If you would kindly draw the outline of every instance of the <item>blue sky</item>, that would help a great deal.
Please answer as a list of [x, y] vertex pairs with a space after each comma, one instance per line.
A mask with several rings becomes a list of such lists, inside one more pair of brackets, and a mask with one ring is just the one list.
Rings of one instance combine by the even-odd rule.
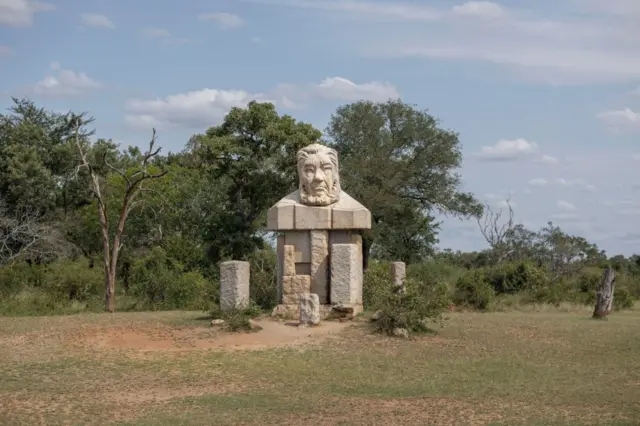
[[[254, 99], [274, 101], [279, 111], [324, 128], [336, 106], [363, 98], [378, 101], [396, 97], [430, 111], [447, 128], [459, 131], [465, 159], [461, 171], [465, 188], [498, 210], [510, 195], [516, 221], [537, 229], [550, 220], [572, 234], [584, 236], [612, 254], [640, 252], [640, 145], [640, 2], [633, 0], [566, 0], [526, 2], [448, 1], [260, 0], [233, 1], [173, 0], [68, 0], [62, 1], [0, 0], [0, 109], [10, 106], [10, 96], [25, 96], [52, 110], [88, 111], [95, 116], [98, 135], [124, 144], [144, 145], [154, 125], [165, 150], [180, 151], [190, 136], [220, 122], [226, 111]], [[475, 222], [444, 219], [440, 247], [467, 250], [487, 247]]]

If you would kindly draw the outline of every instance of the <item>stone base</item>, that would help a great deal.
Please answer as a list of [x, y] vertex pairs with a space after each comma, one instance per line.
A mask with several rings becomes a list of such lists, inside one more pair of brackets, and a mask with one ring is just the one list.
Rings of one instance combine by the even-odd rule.
[[[280, 317], [285, 319], [298, 320], [300, 311], [298, 304], [279, 304], [273, 310], [271, 316], [274, 317]], [[333, 309], [334, 307], [328, 304], [320, 304], [320, 317], [322, 321], [328, 318], [338, 318], [348, 316], [349, 312], [344, 312], [343, 305], [338, 306], [337, 309]], [[352, 317], [363, 312], [363, 305], [358, 304], [356, 305], [348, 305], [352, 310]]]

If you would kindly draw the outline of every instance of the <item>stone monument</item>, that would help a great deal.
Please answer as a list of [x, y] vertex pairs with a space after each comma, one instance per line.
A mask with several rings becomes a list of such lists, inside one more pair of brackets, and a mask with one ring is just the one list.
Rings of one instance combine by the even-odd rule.
[[299, 179], [299, 189], [283, 198], [268, 210], [268, 229], [277, 232], [278, 284], [279, 305], [275, 311], [294, 314], [298, 313], [300, 297], [306, 294], [317, 294], [325, 315], [329, 312], [331, 306], [352, 307], [354, 314], [362, 311], [362, 288], [363, 282], [361, 230], [371, 229], [371, 213], [364, 206], [341, 190], [337, 151], [321, 144], [311, 144], [297, 152], [297, 168]]

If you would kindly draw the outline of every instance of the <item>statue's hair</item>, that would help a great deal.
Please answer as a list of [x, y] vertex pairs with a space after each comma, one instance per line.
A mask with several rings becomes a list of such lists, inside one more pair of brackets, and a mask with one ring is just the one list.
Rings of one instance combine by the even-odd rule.
[[338, 156], [337, 152], [335, 149], [316, 143], [314, 143], [299, 150], [297, 154], [297, 166], [299, 177], [299, 185], [301, 198], [306, 196], [306, 189], [304, 186], [302, 178], [303, 166], [308, 157], [315, 154], [325, 154], [329, 159], [334, 170], [332, 194], [331, 199], [331, 203], [338, 201], [341, 189], [340, 182]]

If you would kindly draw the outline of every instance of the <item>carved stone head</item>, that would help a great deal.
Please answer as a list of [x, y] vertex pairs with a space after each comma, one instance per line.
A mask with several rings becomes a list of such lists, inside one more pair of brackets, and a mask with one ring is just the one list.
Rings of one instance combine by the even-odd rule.
[[300, 200], [302, 204], [314, 206], [326, 206], [334, 203], [338, 201], [340, 197], [340, 184], [337, 152], [333, 149], [320, 144], [311, 144], [298, 151], [297, 156], [297, 167], [299, 178], [299, 186]]

